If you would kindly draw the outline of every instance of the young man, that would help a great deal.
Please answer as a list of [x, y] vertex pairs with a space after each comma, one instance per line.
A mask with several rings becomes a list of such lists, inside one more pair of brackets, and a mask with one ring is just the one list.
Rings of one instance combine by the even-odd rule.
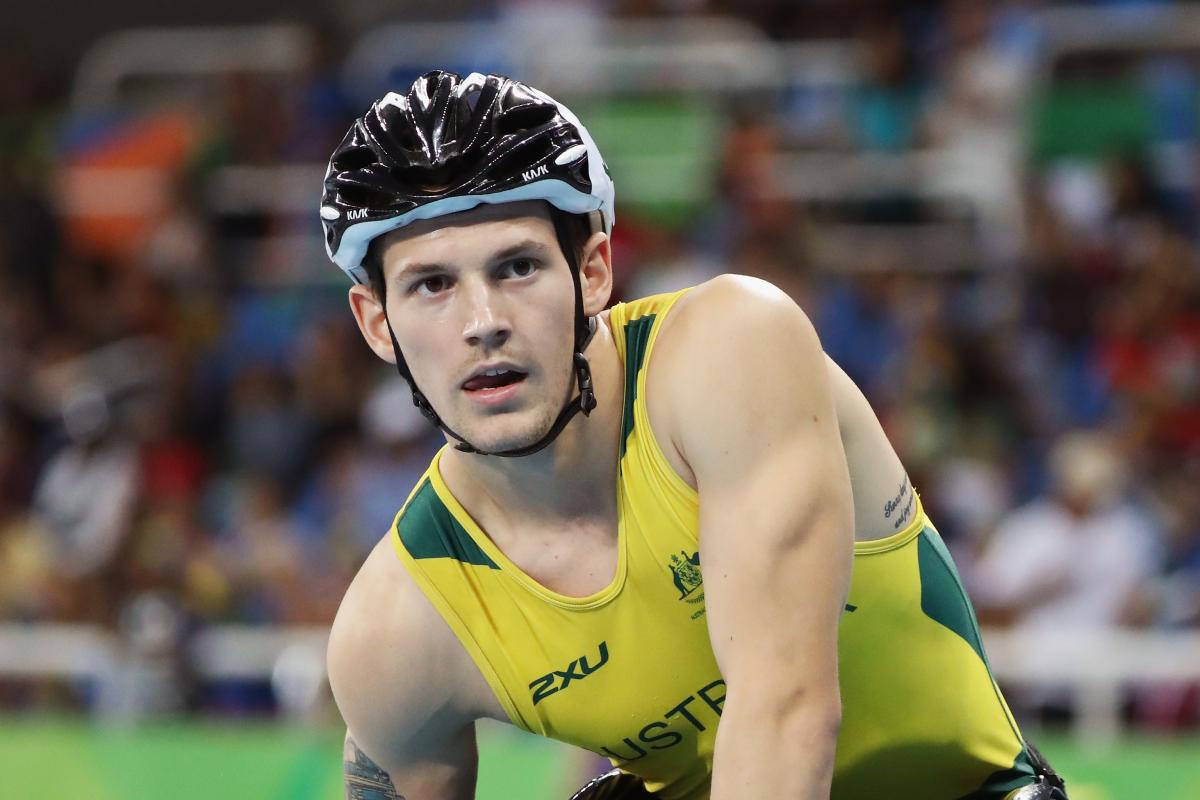
[[732, 276], [608, 309], [613, 190], [599, 152], [578, 119], [548, 96], [504, 77], [433, 72], [377, 102], [354, 125], [331, 159], [321, 211], [331, 258], [355, 279], [349, 302], [368, 345], [409, 379], [417, 404], [448, 440], [349, 589], [331, 632], [328, 674], [345, 722], [347, 797], [455, 800], [474, 796], [474, 720], [488, 716], [610, 757], [623, 775], [586, 789], [585, 795], [680, 799], [809, 798], [929, 800], [1065, 797], [1058, 779], [1023, 740], [990, 675], [973, 615], [948, 555], [863, 395], [827, 357], [803, 311], [768, 283]]

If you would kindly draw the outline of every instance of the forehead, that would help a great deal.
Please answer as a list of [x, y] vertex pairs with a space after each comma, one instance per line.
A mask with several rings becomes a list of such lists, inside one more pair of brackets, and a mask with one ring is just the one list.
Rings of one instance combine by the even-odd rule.
[[532, 240], [548, 244], [557, 244], [557, 238], [548, 207], [541, 201], [487, 205], [430, 220], [421, 220], [386, 235], [381, 246], [384, 268], [396, 269], [405, 263], [434, 260], [446, 263], [470, 259], [521, 240]]

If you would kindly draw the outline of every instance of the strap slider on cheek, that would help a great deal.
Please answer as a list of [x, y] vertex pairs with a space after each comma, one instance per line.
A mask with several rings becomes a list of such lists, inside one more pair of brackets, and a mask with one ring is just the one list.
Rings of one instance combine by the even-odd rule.
[[586, 417], [596, 407], [597, 403], [594, 393], [590, 366], [582, 353], [574, 353], [574, 359], [577, 372], [580, 395], [580, 409]]

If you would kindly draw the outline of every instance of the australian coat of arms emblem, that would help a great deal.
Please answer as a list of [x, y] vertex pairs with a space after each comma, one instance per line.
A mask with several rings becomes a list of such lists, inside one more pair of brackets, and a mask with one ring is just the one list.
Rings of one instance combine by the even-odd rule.
[[702, 575], [700, 567], [700, 557], [698, 551], [690, 554], [682, 549], [678, 555], [671, 555], [670, 566], [673, 576], [675, 585], [680, 591], [680, 600], [686, 598], [702, 585]]

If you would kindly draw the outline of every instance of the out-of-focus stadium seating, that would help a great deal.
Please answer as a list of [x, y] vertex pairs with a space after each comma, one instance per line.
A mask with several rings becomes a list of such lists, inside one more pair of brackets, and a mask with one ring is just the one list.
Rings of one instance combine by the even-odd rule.
[[[126, 31], [99, 42], [81, 60], [72, 90], [34, 94], [19, 62], [0, 71], [0, 654], [0, 708], [60, 705], [147, 715], [171, 709], [266, 710], [308, 698], [308, 652], [367, 550], [384, 531], [438, 442], [395, 381], [362, 344], [345, 307], [343, 276], [325, 260], [316, 210], [323, 160], [365, 102], [427, 68], [500, 69], [542, 86], [575, 108], [609, 157], [619, 196], [614, 244], [618, 300], [688, 284], [727, 270], [760, 275], [789, 291], [815, 321], [826, 349], [868, 393], [971, 586], [988, 597], [986, 559], [1005, 520], [1029, 502], [1055, 496], [1046, 457], [1063, 436], [1080, 429], [1104, 432], [1131, 478], [1118, 499], [1141, 520], [1148, 574], [1121, 600], [1110, 630], [1065, 631], [1059, 658], [1027, 662], [1022, 614], [1001, 603], [979, 609], [994, 633], [996, 668], [1032, 710], [1073, 712], [1107, 731], [1117, 720], [1167, 728], [1199, 724], [1200, 496], [1200, 19], [1194, 6], [953, 2], [932, 6], [861, 3], [837, 17], [827, 4], [752, 3], [738, 18], [735, 4], [616, 4], [628, 17], [579, 4], [544, 18], [521, 3], [466, 22], [396, 20], [337, 46], [301, 24], [235, 29]], [[110, 677], [113, 665], [136, 663], [159, 694], [150, 698]], [[302, 636], [241, 645], [244, 626]], [[1093, 668], [1117, 645], [1125, 660], [1098, 679]], [[1044, 688], [1061, 682], [1094, 688], [1074, 699]]]

